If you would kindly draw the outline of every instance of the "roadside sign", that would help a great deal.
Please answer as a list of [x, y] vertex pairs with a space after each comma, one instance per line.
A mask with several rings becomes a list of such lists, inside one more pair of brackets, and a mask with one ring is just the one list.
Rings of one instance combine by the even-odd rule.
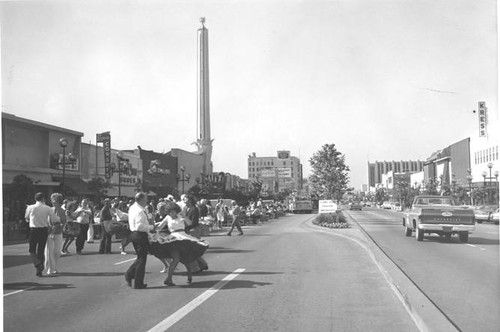
[[319, 200], [319, 213], [335, 213], [337, 210], [337, 204], [335, 203], [331, 200]]

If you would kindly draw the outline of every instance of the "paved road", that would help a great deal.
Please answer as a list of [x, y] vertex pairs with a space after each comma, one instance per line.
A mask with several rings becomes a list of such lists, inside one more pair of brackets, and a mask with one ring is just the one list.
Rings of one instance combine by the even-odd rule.
[[[27, 245], [4, 246], [4, 318], [6, 331], [148, 331], [163, 323], [161, 331], [170, 326], [173, 331], [417, 331], [415, 325], [370, 257], [361, 247], [351, 240], [334, 235], [332, 230], [310, 226], [306, 221], [310, 214], [284, 217], [264, 225], [244, 227], [245, 235], [228, 237], [222, 234], [208, 237], [211, 246], [206, 256], [211, 269], [196, 276], [191, 286], [186, 285], [186, 277], [182, 272], [175, 276], [176, 287], [164, 287], [162, 283], [166, 275], [160, 274], [161, 263], [153, 257], [148, 258], [146, 281], [150, 287], [144, 290], [132, 290], [125, 285], [123, 274], [131, 262], [122, 263], [134, 255], [96, 255], [97, 243], [86, 247], [86, 255], [61, 258], [60, 270], [64, 272], [60, 276], [37, 278], [26, 254]], [[232, 280], [220, 281], [231, 275]], [[113, 244], [117, 253], [117, 244]]]
[[404, 236], [402, 224], [402, 213], [379, 209], [369, 208], [362, 211], [351, 211], [347, 212], [358, 222], [384, 251], [451, 320], [463, 331], [498, 331], [500, 327], [500, 313], [499, 230], [498, 226], [491, 223], [476, 224], [476, 231], [471, 234], [467, 244], [461, 243], [456, 235], [450, 241], [435, 235], [426, 235], [423, 242], [417, 242], [414, 235], [410, 238]]

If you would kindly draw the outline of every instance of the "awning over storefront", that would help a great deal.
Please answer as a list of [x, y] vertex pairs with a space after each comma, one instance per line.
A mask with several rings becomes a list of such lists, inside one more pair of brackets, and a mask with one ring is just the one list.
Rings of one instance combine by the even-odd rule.
[[49, 186], [56, 187], [61, 185], [61, 183], [59, 182], [47, 181], [49, 182], [39, 181], [40, 182], [35, 181], [33, 184], [36, 186]]
[[[122, 197], [126, 197], [133, 198], [137, 193], [137, 189], [136, 187], [122, 186], [120, 190], [121, 191], [121, 195]], [[106, 195], [110, 197], [117, 197], [119, 196], [118, 192], [119, 188], [116, 186], [111, 187], [113, 188], [108, 188], [106, 189], [107, 193]], [[154, 192], [150, 191], [147, 194], [147, 196], [156, 196], [158, 195]]]
[[[137, 192], [135, 187], [121, 186], [120, 191], [120, 193], [122, 197], [126, 197], [133, 198]], [[119, 189], [117, 186], [113, 186], [115, 187], [105, 189], [106, 195], [110, 197], [118, 197], [119, 195]]]
[[[96, 193], [90, 190], [89, 189], [88, 183], [78, 178], [69, 177], [64, 179], [64, 184], [66, 188], [66, 193], [72, 192], [72, 194], [77, 196], [84, 195], [91, 195]], [[54, 177], [53, 179], [62, 185], [62, 178], [60, 177]]]

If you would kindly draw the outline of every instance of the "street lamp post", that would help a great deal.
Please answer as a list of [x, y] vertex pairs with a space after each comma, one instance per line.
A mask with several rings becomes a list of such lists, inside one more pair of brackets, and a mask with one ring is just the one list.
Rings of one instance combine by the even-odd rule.
[[489, 162], [487, 166], [489, 169], [489, 178], [488, 195], [488, 199], [489, 203], [492, 203], [492, 187], [491, 189], [492, 181], [491, 183], [492, 177], [492, 171], [493, 163]]
[[471, 174], [471, 170], [468, 170], [469, 175], [467, 175], [467, 180], [469, 184], [469, 197], [470, 205], [472, 205], [472, 184], [473, 176]]
[[177, 180], [178, 182], [182, 182], [182, 194], [184, 194], [184, 190], [185, 190], [184, 186], [184, 182], [190, 183], [189, 182], [191, 177], [190, 174], [186, 174], [185, 176], [185, 170], [186, 170], [184, 166], [181, 166], [180, 169], [182, 175], [180, 178], [178, 174], [177, 176]]
[[[488, 195], [488, 193], [486, 185], [487, 172], [485, 171], [484, 170], [481, 174], [483, 178], [483, 187], [485, 190], [487, 197]], [[489, 196], [488, 199], [489, 201]]]
[[64, 197], [65, 195], [65, 171], [66, 165], [65, 154], [65, 150], [68, 145], [68, 141], [66, 138], [62, 137], [59, 141], [61, 148], [62, 146], [63, 152], [63, 159], [62, 164], [63, 164], [62, 183], [62, 193]]
[[111, 163], [110, 168], [111, 166], [112, 171], [115, 172], [115, 169], [118, 174], [118, 197], [121, 197], [121, 175], [122, 173], [127, 171], [127, 167], [123, 167], [122, 164], [124, 161], [128, 163], [129, 159], [123, 158], [123, 153], [124, 152], [120, 151], [117, 153], [118, 165], [115, 165], [115, 163]]

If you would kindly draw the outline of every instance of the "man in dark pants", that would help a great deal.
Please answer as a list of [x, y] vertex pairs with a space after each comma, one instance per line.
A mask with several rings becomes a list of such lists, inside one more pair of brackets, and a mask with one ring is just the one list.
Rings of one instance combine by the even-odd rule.
[[145, 267], [149, 250], [149, 244], [148, 235], [150, 228], [148, 217], [148, 213], [146, 208], [147, 202], [147, 195], [141, 192], [136, 194], [135, 198], [135, 202], [129, 209], [129, 227], [131, 232], [131, 238], [137, 257], [133, 264], [129, 268], [125, 274], [125, 279], [128, 285], [132, 287], [132, 280], [135, 279], [134, 286], [135, 289], [142, 289], [148, 286], [144, 283]]
[[104, 206], [100, 212], [101, 234], [101, 238], [99, 250], [99, 254], [111, 254], [112, 235], [107, 231], [108, 223], [111, 222], [113, 217], [110, 209], [111, 207], [111, 199], [104, 199]]
[[36, 270], [36, 276], [41, 277], [44, 266], [45, 257], [44, 252], [48, 235], [48, 227], [59, 221], [59, 218], [50, 207], [44, 204], [44, 195], [40, 192], [35, 194], [35, 199], [36, 203], [27, 207], [25, 214], [26, 221], [29, 222], [30, 229], [29, 238], [29, 252]]

